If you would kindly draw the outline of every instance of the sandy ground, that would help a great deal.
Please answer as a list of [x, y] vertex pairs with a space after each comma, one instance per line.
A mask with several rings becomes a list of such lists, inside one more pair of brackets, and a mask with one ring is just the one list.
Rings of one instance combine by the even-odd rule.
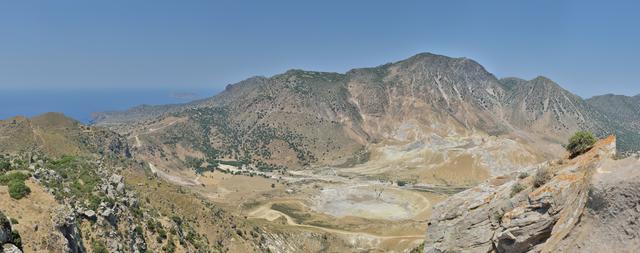
[[7, 186], [0, 186], [0, 209], [5, 215], [18, 220], [19, 224], [14, 224], [14, 229], [20, 232], [23, 242], [24, 252], [62, 252], [59, 244], [63, 235], [55, 233], [50, 234], [49, 231], [57, 231], [54, 227], [51, 214], [52, 215], [55, 209], [58, 205], [52, 195], [44, 192], [43, 188], [38, 185], [30, 179], [25, 182], [31, 190], [30, 194], [24, 198], [17, 200], [13, 199], [9, 196]]

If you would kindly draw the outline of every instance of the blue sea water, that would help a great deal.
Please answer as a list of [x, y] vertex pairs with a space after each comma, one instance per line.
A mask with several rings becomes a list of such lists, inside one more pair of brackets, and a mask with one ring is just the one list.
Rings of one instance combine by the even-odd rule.
[[91, 122], [91, 113], [96, 112], [116, 110], [123, 110], [135, 106], [144, 104], [151, 105], [183, 103], [215, 95], [223, 88], [220, 89], [207, 89], [182, 91], [164, 90], [117, 89], [101, 90], [0, 90], [0, 119], [4, 119], [18, 115], [31, 117], [48, 112], [61, 112], [68, 116], [85, 123]]

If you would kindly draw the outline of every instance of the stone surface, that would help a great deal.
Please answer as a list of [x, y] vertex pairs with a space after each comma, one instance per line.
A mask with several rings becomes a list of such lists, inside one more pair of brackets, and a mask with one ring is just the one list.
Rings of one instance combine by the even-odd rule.
[[[640, 194], [637, 190], [640, 185], [640, 162], [635, 159], [613, 160], [615, 153], [615, 137], [611, 137], [597, 142], [593, 149], [580, 157], [564, 162], [542, 164], [535, 170], [545, 170], [554, 175], [550, 180], [536, 189], [533, 184], [537, 171], [530, 171], [527, 178], [519, 178], [515, 173], [507, 176], [510, 180], [491, 180], [479, 186], [457, 194], [436, 206], [430, 221], [425, 241], [425, 252], [604, 252], [630, 252], [640, 247]], [[515, 185], [523, 186], [524, 190], [517, 192]]]
[[22, 251], [16, 246], [12, 244], [7, 243], [2, 246], [3, 252], [4, 253], [22, 253]]

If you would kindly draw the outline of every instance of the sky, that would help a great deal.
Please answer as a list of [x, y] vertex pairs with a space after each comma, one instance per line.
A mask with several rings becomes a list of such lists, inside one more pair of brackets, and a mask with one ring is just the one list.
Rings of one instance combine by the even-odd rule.
[[403, 59], [421, 52], [427, 52], [474, 59], [498, 77], [515, 76], [528, 79], [541, 75], [551, 78], [567, 89], [583, 97], [607, 93], [634, 95], [640, 93], [640, 60], [640, 3], [632, 1], [428, 1], [238, 1], [205, 1], [125, 0], [94, 1], [78, 0], [36, 1], [0, 1], [0, 92], [12, 90], [72, 90], [161, 89], [185, 91], [192, 89], [218, 90], [226, 85], [257, 75], [270, 76], [292, 68], [322, 71], [344, 72], [353, 68], [374, 66]]

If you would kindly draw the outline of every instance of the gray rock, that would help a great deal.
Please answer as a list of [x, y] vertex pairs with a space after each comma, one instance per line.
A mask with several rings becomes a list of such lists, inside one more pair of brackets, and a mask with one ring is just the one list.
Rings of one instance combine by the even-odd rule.
[[89, 219], [94, 219], [96, 218], [96, 214], [95, 211], [91, 210], [87, 210], [82, 214]]
[[123, 182], [121, 182], [117, 184], [116, 191], [117, 192], [121, 194], [124, 194], [125, 190], [125, 186]]
[[16, 246], [12, 244], [9, 243], [2, 245], [3, 253], [22, 253], [22, 251]]
[[110, 178], [110, 182], [114, 184], [117, 184], [123, 182], [123, 178], [122, 176], [117, 174], [113, 174]]
[[0, 213], [0, 245], [4, 243], [10, 242], [12, 239], [12, 235], [11, 230], [12, 232], [11, 224], [8, 218], [1, 212]]

